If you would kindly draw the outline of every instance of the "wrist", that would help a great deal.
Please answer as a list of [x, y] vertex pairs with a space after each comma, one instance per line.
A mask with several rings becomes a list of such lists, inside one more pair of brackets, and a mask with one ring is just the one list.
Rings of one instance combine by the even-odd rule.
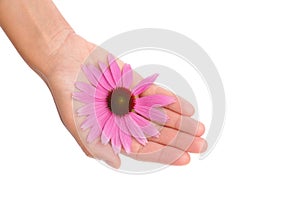
[[47, 74], [49, 69], [47, 66], [48, 61], [62, 46], [67, 38], [74, 34], [73, 30], [65, 20], [51, 0], [41, 0], [37, 1], [25, 0], [2, 0], [0, 3], [0, 25], [14, 45], [22, 57], [31, 68], [40, 74]]
[[45, 75], [43, 76], [47, 76], [53, 71], [54, 65], [54, 60], [58, 60], [56, 58], [62, 54], [65, 43], [72, 38], [75, 33], [70, 27], [65, 27], [55, 33], [50, 37], [51, 39], [46, 40], [41, 43], [44, 43], [44, 48], [41, 49], [41, 52], [36, 54], [38, 56], [32, 56], [29, 58], [31, 62], [27, 62], [30, 67], [36, 72], [40, 75], [41, 74]]
[[78, 35], [74, 31], [66, 32], [61, 32], [60, 35], [57, 35], [57, 39], [53, 40], [53, 44], [48, 45], [52, 47], [47, 56], [45, 62], [38, 66], [36, 71], [43, 79], [46, 78], [48, 82], [53, 77], [58, 77], [62, 76], [67, 73], [69, 74], [73, 74], [79, 71], [81, 66], [85, 60], [96, 47], [96, 45], [87, 41]]

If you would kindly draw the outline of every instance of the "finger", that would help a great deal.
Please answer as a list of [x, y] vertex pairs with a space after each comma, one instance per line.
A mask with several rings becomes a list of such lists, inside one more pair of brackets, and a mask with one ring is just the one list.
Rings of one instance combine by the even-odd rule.
[[201, 136], [205, 132], [205, 128], [203, 124], [200, 122], [192, 118], [187, 116], [183, 116], [179, 114], [168, 109], [163, 109], [163, 110], [167, 115], [169, 118], [164, 125], [165, 126], [179, 130], [190, 134], [196, 136]]
[[196, 153], [204, 152], [206, 149], [207, 144], [204, 138], [196, 137], [186, 133], [170, 128], [166, 127], [160, 127], [160, 134], [158, 138], [154, 137], [147, 138], [151, 141], [159, 143], [159, 144], [171, 146], [187, 152]]
[[177, 96], [173, 93], [161, 87], [156, 85], [152, 85], [144, 92], [143, 92], [141, 96], [145, 96], [157, 94], [160, 94], [174, 97], [177, 101], [165, 107], [173, 111], [186, 116], [191, 116], [193, 115], [195, 111], [193, 105], [183, 98], [179, 96]]
[[135, 140], [133, 140], [132, 145], [132, 153], [129, 154], [130, 157], [137, 160], [150, 162], [154, 162], [171, 165], [184, 165], [189, 163], [190, 161], [190, 157], [188, 153], [178, 149], [170, 146], [166, 146], [155, 142], [150, 141], [144, 146], [140, 144]]

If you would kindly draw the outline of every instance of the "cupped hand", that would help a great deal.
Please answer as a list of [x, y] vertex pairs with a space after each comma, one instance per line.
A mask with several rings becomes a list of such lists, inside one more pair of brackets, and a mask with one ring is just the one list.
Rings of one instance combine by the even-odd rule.
[[[120, 167], [121, 162], [119, 156], [115, 154], [110, 144], [105, 145], [101, 143], [100, 138], [90, 143], [86, 142], [87, 133], [81, 130], [78, 125], [80, 120], [74, 114], [72, 94], [74, 91], [74, 85], [81, 70], [82, 64], [90, 57], [96, 47], [94, 44], [88, 42], [74, 33], [70, 33], [69, 36], [62, 41], [60, 47], [50, 55], [49, 60], [45, 63], [49, 69], [47, 74], [39, 74], [47, 84], [52, 94], [62, 121], [66, 127], [76, 140], [84, 152], [89, 156], [104, 161], [111, 166], [115, 168]], [[192, 105], [182, 98], [175, 95], [169, 91], [154, 84], [140, 96], [145, 96], [155, 94], [161, 94], [173, 96], [178, 100], [176, 102], [163, 108], [169, 118], [165, 125], [156, 125], [160, 132], [159, 138], [153, 137], [148, 138], [149, 142], [145, 146], [140, 144], [136, 140], [132, 140], [131, 153], [127, 154], [123, 149], [122, 153], [135, 159], [143, 161], [157, 162], [166, 164], [179, 165], [184, 165], [190, 162], [189, 153], [197, 153], [205, 151], [207, 147], [206, 141], [201, 137], [204, 132], [204, 125], [190, 117], [194, 114], [194, 109]], [[97, 60], [107, 63], [107, 56], [108, 52], [101, 48], [97, 47]], [[122, 62], [118, 61], [121, 67]]]

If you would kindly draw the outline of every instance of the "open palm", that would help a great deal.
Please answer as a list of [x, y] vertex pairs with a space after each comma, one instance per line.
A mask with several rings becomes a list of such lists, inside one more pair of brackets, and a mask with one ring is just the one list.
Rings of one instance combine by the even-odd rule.
[[[81, 69], [81, 66], [92, 53], [96, 46], [88, 42], [76, 34], [71, 34], [63, 43], [63, 44], [57, 51], [53, 53], [47, 64], [52, 69], [49, 73], [42, 77], [45, 81], [51, 91], [59, 113], [64, 124], [76, 140], [86, 154], [97, 159], [103, 160], [112, 167], [118, 168], [121, 162], [119, 156], [115, 154], [111, 146], [102, 144], [99, 138], [91, 143], [86, 142], [86, 138], [88, 133], [81, 130], [78, 126], [80, 118], [74, 117], [74, 111], [73, 107], [72, 94], [74, 90], [74, 84]], [[148, 138], [149, 142], [144, 146], [139, 143], [133, 139], [130, 155], [122, 151], [124, 154], [138, 160], [156, 162], [177, 165], [183, 165], [188, 163], [190, 159], [189, 152], [196, 153], [205, 151], [207, 145], [205, 140], [200, 137], [204, 132], [204, 126], [199, 122], [191, 118], [194, 112], [192, 105], [183, 99], [156, 85], [153, 85], [140, 95], [143, 96], [158, 94], [162, 94], [176, 97], [177, 101], [170, 105], [163, 108], [169, 118], [164, 126], [157, 125], [160, 131], [160, 135], [158, 138], [152, 137]], [[96, 59], [107, 63], [106, 57], [108, 53], [103, 49], [97, 48], [98, 51]], [[123, 62], [119, 61], [121, 66]]]

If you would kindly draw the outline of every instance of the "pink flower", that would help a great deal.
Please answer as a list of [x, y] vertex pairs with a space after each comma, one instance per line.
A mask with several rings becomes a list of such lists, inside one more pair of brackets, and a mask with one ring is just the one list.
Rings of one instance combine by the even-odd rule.
[[133, 81], [133, 72], [129, 64], [124, 64], [122, 71], [112, 55], [108, 55], [109, 66], [99, 62], [99, 67], [91, 65], [83, 65], [82, 69], [89, 83], [81, 82], [76, 82], [75, 85], [79, 91], [73, 93], [73, 98], [85, 104], [77, 110], [78, 116], [86, 116], [85, 120], [82, 122], [81, 127], [84, 130], [89, 129], [87, 140], [90, 143], [100, 136], [102, 144], [106, 144], [110, 142], [115, 153], [119, 153], [122, 147], [128, 154], [130, 151], [132, 137], [144, 146], [147, 142], [147, 137], [158, 137], [159, 132], [152, 122], [160, 124], [164, 124], [169, 117], [162, 111], [159, 108], [175, 102], [173, 97], [162, 95], [153, 95], [140, 97], [139, 95], [149, 88], [159, 75], [157, 73], [142, 80], [132, 89], [130, 89]]

